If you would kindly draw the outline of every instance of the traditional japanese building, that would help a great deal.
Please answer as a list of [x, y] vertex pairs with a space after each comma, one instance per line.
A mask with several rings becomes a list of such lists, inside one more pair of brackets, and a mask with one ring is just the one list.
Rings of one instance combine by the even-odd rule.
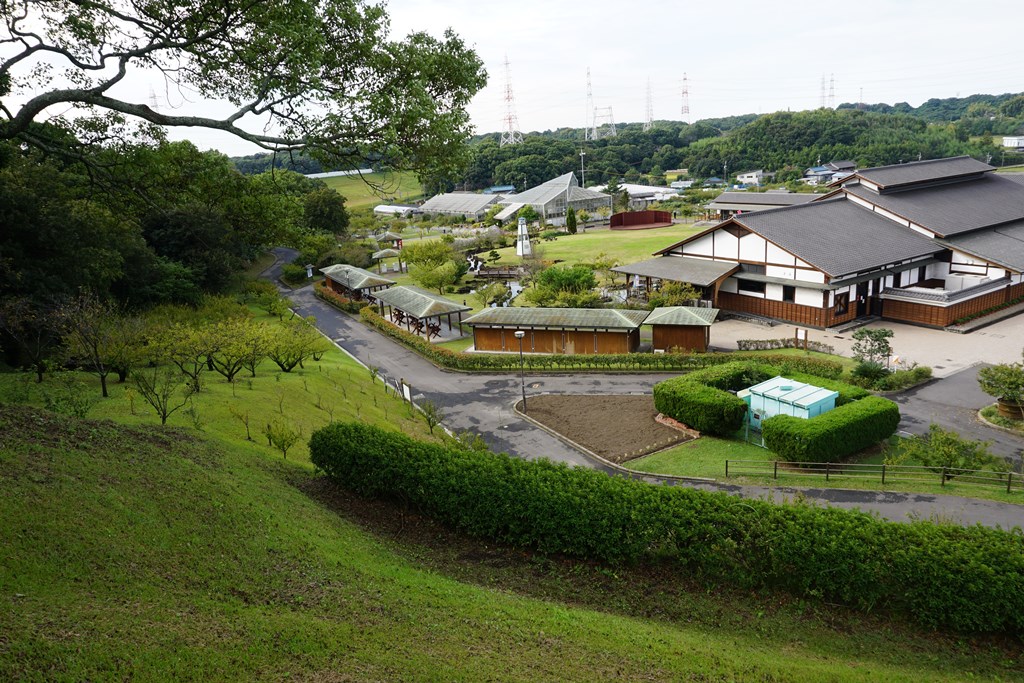
[[718, 308], [824, 328], [869, 315], [941, 328], [1024, 295], [1024, 175], [996, 174], [993, 167], [966, 156], [861, 170], [833, 184], [833, 191], [806, 204], [737, 215], [658, 252], [657, 258], [615, 269], [639, 277], [693, 283]]

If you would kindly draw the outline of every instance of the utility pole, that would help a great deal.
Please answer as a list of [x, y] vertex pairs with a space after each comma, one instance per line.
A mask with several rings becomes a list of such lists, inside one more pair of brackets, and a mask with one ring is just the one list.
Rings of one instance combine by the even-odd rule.
[[580, 155], [581, 159], [581, 187], [585, 187], [585, 171], [584, 158], [586, 153], [581, 149]]

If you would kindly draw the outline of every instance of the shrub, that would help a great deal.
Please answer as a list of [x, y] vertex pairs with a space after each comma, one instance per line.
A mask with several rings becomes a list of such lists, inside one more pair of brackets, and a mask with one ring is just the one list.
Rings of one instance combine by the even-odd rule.
[[282, 275], [281, 276], [284, 281], [290, 284], [301, 284], [307, 280], [307, 271], [303, 266], [295, 264], [283, 264], [281, 270]]
[[874, 388], [883, 391], [893, 391], [909, 387], [924, 381], [932, 377], [932, 369], [927, 366], [918, 366], [908, 370], [900, 370], [892, 372], [883, 377], [875, 383]]
[[333, 481], [360, 495], [401, 502], [469, 535], [528, 548], [609, 563], [669, 560], [682, 572], [722, 584], [749, 589], [775, 587], [798, 595], [845, 603], [867, 611], [880, 608], [897, 609], [929, 628], [941, 626], [963, 631], [1020, 633], [1024, 628], [1024, 534], [977, 527], [964, 528], [925, 522], [889, 523], [857, 511], [799, 505], [779, 505], [688, 488], [655, 486], [589, 469], [417, 442], [399, 433], [365, 425], [335, 423], [314, 433], [310, 442], [311, 461]]
[[[737, 348], [742, 351], [759, 351], [791, 348], [804, 349], [803, 341], [799, 341], [792, 337], [787, 338], [769, 339], [737, 340]], [[807, 345], [807, 350], [833, 355], [835, 351], [833, 346], [820, 342], [808, 340]]]
[[731, 435], [741, 428], [747, 408], [745, 401], [726, 391], [691, 380], [688, 375], [660, 382], [654, 386], [654, 397], [655, 407], [662, 413], [703, 433], [717, 435]]
[[352, 314], [358, 314], [362, 308], [368, 306], [367, 301], [355, 301], [343, 296], [326, 286], [325, 282], [318, 282], [314, 287], [314, 292], [316, 296], [342, 311]]
[[[812, 374], [797, 371], [788, 363], [771, 364], [748, 361], [737, 361], [695, 371], [685, 376], [688, 380], [705, 384], [722, 390], [735, 391], [746, 388], [780, 375], [786, 378], [838, 392], [837, 405], [842, 405], [868, 396], [869, 392], [862, 388], [843, 382]], [[779, 355], [776, 359], [789, 357]]]
[[762, 432], [766, 446], [785, 460], [800, 462], [835, 462], [844, 457], [885, 440], [894, 433], [900, 420], [899, 408], [896, 404], [884, 398], [870, 396], [836, 408], [824, 414], [808, 419], [784, 415], [775, 415], [762, 423]]
[[873, 387], [884, 377], [889, 374], [889, 370], [880, 363], [872, 361], [860, 361], [851, 372], [851, 376], [859, 385], [867, 387]]

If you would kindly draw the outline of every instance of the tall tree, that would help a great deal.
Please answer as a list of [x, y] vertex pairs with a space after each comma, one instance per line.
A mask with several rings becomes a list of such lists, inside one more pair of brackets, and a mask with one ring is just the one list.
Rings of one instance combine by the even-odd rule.
[[[401, 169], [441, 169], [464, 161], [463, 143], [471, 129], [465, 107], [487, 78], [477, 55], [449, 30], [441, 40], [417, 32], [398, 42], [388, 37], [389, 19], [382, 6], [355, 0], [97, 0], [92, 2], [8, 0], [0, 4], [0, 125], [0, 139], [15, 139], [52, 150], [64, 146], [54, 128], [42, 129], [34, 123], [45, 117], [84, 142], [101, 142], [127, 133], [138, 121], [145, 127], [199, 127], [223, 131], [268, 150], [283, 152], [305, 150], [318, 160], [338, 166], [360, 166], [370, 161]], [[135, 75], [152, 82], [154, 70], [170, 92], [182, 87], [199, 94], [163, 110], [124, 95], [135, 90], [121, 87]], [[230, 102], [234, 111], [220, 119], [206, 114], [208, 101]], [[7, 88], [15, 98], [3, 97]]]

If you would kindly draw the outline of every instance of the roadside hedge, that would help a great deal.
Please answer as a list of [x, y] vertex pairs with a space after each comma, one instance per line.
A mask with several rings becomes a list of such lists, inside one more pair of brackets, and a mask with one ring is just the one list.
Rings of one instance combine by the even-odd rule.
[[892, 608], [930, 628], [941, 626], [968, 632], [1024, 632], [1024, 533], [920, 522], [890, 523], [856, 511], [799, 504], [779, 505], [694, 489], [658, 486], [546, 461], [526, 461], [486, 452], [454, 450], [360, 423], [334, 423], [314, 433], [310, 442], [311, 461], [335, 483], [360, 495], [401, 502], [463, 532], [502, 543], [609, 563], [671, 560], [683, 572], [726, 585], [748, 589], [775, 587], [800, 596], [845, 603], [866, 611]]
[[342, 311], [352, 314], [357, 314], [364, 307], [368, 305], [366, 301], [355, 301], [349, 298], [343, 296], [326, 286], [326, 282], [322, 281], [314, 284], [314, 295]]
[[726, 436], [732, 435], [742, 427], [747, 408], [746, 402], [727, 391], [698, 382], [692, 381], [688, 375], [657, 383], [653, 389], [655, 407], [661, 413], [681, 422], [703, 434]]
[[766, 447], [785, 460], [800, 462], [835, 462], [847, 456], [883, 441], [894, 433], [900, 420], [899, 408], [895, 403], [880, 397], [870, 396], [836, 408], [828, 412], [809, 419], [805, 419], [786, 415], [776, 415], [765, 420], [762, 425], [762, 433]]
[[[688, 371], [743, 360], [767, 363], [796, 372], [804, 372], [823, 377], [838, 378], [842, 373], [842, 364], [837, 361], [808, 357], [735, 353], [662, 354], [644, 353], [629, 354], [555, 355], [527, 354], [522, 358], [526, 371], [600, 371], [617, 370], [640, 371]], [[464, 371], [517, 371], [521, 368], [519, 354], [460, 353], [431, 343], [394, 325], [379, 315], [372, 307], [366, 306], [359, 311], [362, 320], [373, 328], [405, 345], [436, 365], [450, 369]]]

